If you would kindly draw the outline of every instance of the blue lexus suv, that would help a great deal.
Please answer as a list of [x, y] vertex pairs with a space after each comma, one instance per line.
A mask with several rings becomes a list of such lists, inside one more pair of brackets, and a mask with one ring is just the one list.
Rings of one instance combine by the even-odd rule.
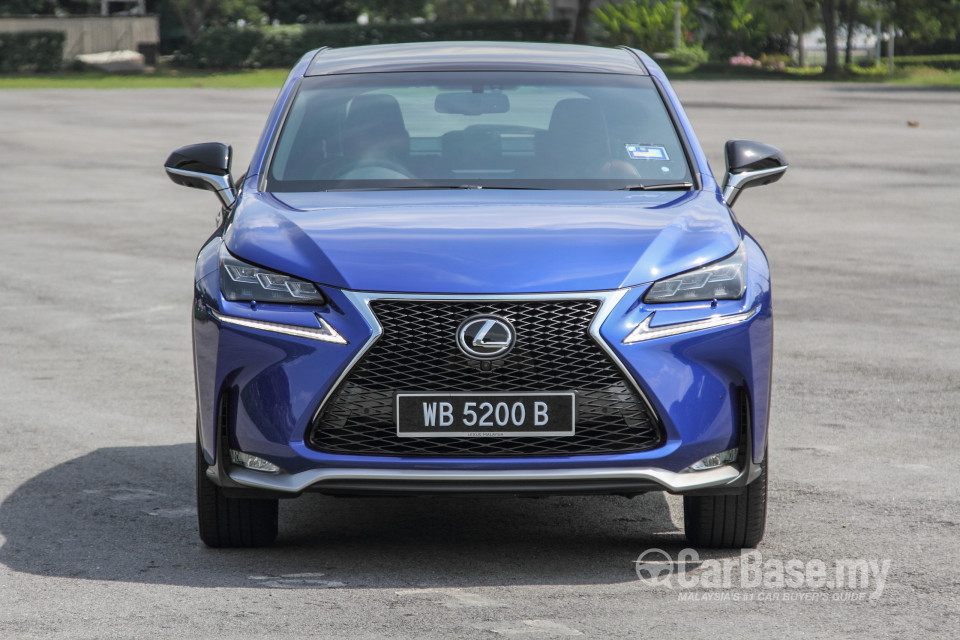
[[657, 64], [641, 51], [556, 44], [466, 42], [383, 45], [310, 51], [297, 63], [279, 93], [247, 170], [234, 180], [230, 145], [218, 142], [182, 146], [164, 165], [174, 183], [216, 192], [222, 206], [218, 227], [199, 252], [195, 273], [193, 332], [197, 405], [197, 497], [200, 537], [213, 548], [268, 545], [278, 534], [278, 500], [310, 491], [332, 495], [607, 494], [631, 496], [654, 490], [683, 495], [685, 536], [697, 547], [751, 547], [762, 539], [766, 514], [767, 446], [773, 328], [769, 268], [761, 247], [739, 224], [730, 208], [743, 188], [775, 182], [788, 168], [784, 156], [772, 146], [744, 140], [726, 142], [726, 176], [718, 183], [673, 90]]

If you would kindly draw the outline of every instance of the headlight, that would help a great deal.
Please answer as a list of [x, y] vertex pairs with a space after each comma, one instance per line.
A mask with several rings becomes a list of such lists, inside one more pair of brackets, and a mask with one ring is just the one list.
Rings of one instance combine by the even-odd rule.
[[668, 278], [655, 282], [644, 298], [644, 303], [658, 303], [738, 299], [743, 296], [746, 286], [746, 254], [742, 244], [737, 251], [720, 261]]
[[325, 296], [316, 287], [313, 283], [251, 265], [233, 257], [223, 248], [220, 257], [220, 287], [225, 298], [230, 301], [243, 302], [255, 301], [294, 304], [322, 304], [326, 302]]

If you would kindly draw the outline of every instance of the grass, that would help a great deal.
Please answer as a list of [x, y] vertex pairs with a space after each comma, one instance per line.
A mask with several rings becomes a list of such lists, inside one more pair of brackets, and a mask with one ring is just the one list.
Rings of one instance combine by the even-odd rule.
[[894, 84], [920, 86], [960, 87], [960, 71], [956, 70], [944, 70], [926, 67], [909, 67], [904, 77], [894, 78], [890, 81]]
[[740, 67], [728, 65], [709, 64], [673, 66], [664, 65], [663, 69], [671, 80], [684, 79], [711, 80], [804, 80], [882, 83], [901, 85], [926, 86], [960, 87], [960, 70], [938, 69], [922, 66], [901, 66], [896, 68], [892, 74], [888, 73], [885, 66], [877, 67], [855, 67], [844, 70], [834, 76], [824, 76], [820, 67], [795, 68], [789, 67], [782, 71], [762, 68]]
[[[39, 88], [125, 89], [134, 88], [280, 88], [288, 73], [288, 69], [267, 69], [219, 72], [211, 71], [191, 71], [163, 68], [155, 73], [141, 74], [109, 74], [85, 71], [30, 75], [26, 74], [0, 75], [0, 89]], [[902, 85], [960, 87], [960, 70], [940, 69], [923, 66], [899, 66], [891, 76], [884, 68], [853, 68], [834, 77], [824, 77], [818, 67], [809, 67], [805, 69], [789, 68], [783, 71], [726, 65], [712, 64], [664, 65], [664, 70], [671, 79], [736, 80], [826, 80], [850, 82], [875, 82]]]
[[899, 64], [929, 67], [938, 69], [951, 70], [960, 70], [960, 54], [942, 54], [939, 55], [896, 56], [895, 61]]
[[124, 89], [133, 88], [280, 88], [288, 73], [289, 69], [264, 69], [226, 72], [202, 71], [181, 71], [174, 69], [166, 69], [154, 73], [140, 74], [110, 74], [86, 71], [80, 72], [64, 72], [53, 74], [32, 74], [0, 75], [0, 89], [39, 88]]

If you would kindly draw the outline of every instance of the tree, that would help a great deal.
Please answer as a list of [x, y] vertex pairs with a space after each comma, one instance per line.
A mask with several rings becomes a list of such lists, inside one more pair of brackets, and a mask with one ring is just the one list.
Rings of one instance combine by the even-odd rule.
[[514, 17], [521, 20], [546, 20], [549, 14], [549, 4], [548, 0], [516, 0], [515, 4]]
[[470, 20], [489, 20], [512, 19], [526, 17], [535, 11], [542, 15], [544, 7], [542, 2], [535, 0], [433, 0], [427, 4], [430, 9], [430, 17], [436, 20], [447, 21]]
[[[635, 46], [650, 51], [666, 51], [673, 48], [673, 30], [675, 11], [674, 2], [661, 2], [657, 0], [624, 0], [619, 3], [610, 2], [594, 10], [593, 15], [605, 32], [610, 44]], [[681, 8], [681, 20], [687, 15], [688, 9], [684, 4]]]
[[196, 39], [210, 14], [217, 8], [220, 0], [201, 0], [194, 2], [187, 0], [169, 0], [169, 6], [173, 9], [178, 21], [184, 30], [188, 41], [192, 41]]
[[[303, 23], [334, 23], [355, 22], [359, 12], [358, 7], [352, 3], [341, 0], [261, 0], [257, 3], [266, 16], [269, 22], [278, 22], [282, 24]], [[422, 0], [419, 5], [423, 5]]]
[[786, 38], [796, 38], [797, 44], [797, 62], [801, 67], [806, 65], [806, 55], [803, 35], [820, 23], [818, 0], [767, 0], [766, 22], [769, 33], [774, 34], [781, 34]]
[[826, 52], [826, 61], [824, 71], [827, 74], [835, 74], [839, 71], [838, 60], [837, 35], [837, 23], [836, 0], [820, 0], [821, 10], [825, 40]]
[[918, 47], [922, 50], [929, 50], [929, 47], [942, 48], [944, 53], [960, 51], [960, 0], [886, 0], [880, 3], [885, 10], [885, 21], [892, 22], [902, 34], [901, 41]]
[[397, 21], [406, 21], [412, 18], [425, 16], [427, 12], [425, 0], [363, 0], [354, 3], [361, 13], [366, 13], [373, 18], [386, 22]]
[[820, 19], [818, 13], [817, 0], [794, 0], [794, 10], [792, 14], [796, 21], [796, 27], [795, 32], [797, 36], [797, 62], [800, 67], [806, 67], [804, 39], [804, 35], [818, 24]]
[[776, 29], [771, 27], [778, 15], [772, 0], [700, 0], [696, 13], [702, 26], [704, 43], [713, 58], [723, 58], [743, 52], [754, 56], [763, 53], [784, 53], [789, 50], [789, 29], [785, 28]]
[[0, 2], [0, 15], [4, 14], [19, 15], [45, 15], [54, 14], [57, 9], [57, 4], [56, 0], [4, 0]]
[[573, 43], [586, 44], [588, 40], [587, 37], [587, 25], [589, 20], [590, 12], [591, 0], [577, 0], [577, 11], [575, 15], [573, 34]]
[[858, 0], [841, 0], [840, 9], [846, 31], [846, 38], [844, 64], [849, 67], [853, 63], [852, 56], [853, 35], [857, 24], [858, 14]]
[[253, 24], [260, 22], [266, 16], [260, 9], [256, 0], [166, 0], [165, 4], [172, 10], [178, 21], [183, 28], [188, 41], [195, 40], [202, 28], [206, 26], [221, 25], [234, 23], [240, 20]]

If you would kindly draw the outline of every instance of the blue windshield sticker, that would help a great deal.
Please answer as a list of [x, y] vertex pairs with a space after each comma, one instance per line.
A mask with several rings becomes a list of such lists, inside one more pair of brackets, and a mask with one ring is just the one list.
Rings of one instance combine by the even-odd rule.
[[654, 145], [628, 144], [625, 145], [628, 156], [632, 159], [637, 160], [669, 160], [665, 147]]

